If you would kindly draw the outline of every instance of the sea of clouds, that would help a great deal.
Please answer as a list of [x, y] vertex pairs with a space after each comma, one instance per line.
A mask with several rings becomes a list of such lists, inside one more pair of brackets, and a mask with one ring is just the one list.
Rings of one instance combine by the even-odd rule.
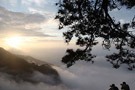
[[[108, 90], [111, 84], [113, 84], [113, 83], [121, 89], [120, 84], [124, 81], [128, 83], [131, 89], [132, 90], [134, 90], [135, 88], [135, 84], [134, 77], [135, 79], [134, 72], [135, 71], [130, 71], [122, 67], [119, 69], [115, 69], [110, 66], [111, 67], [107, 67], [110, 65], [107, 62], [99, 61], [98, 62], [94, 64], [88, 63], [81, 61], [79, 61], [73, 66], [69, 68], [66, 68], [65, 65], [61, 65], [60, 67], [54, 66], [52, 67], [57, 70], [60, 76], [62, 83], [57, 85], [54, 85], [54, 79], [50, 76], [43, 75], [42, 73], [36, 72], [34, 74], [32, 78], [40, 83], [33, 83], [24, 81], [18, 82], [14, 81], [9, 74], [0, 73], [0, 90], [100, 90], [100, 89], [104, 90]], [[50, 84], [51, 83], [53, 84]]]
[[[119, 69], [114, 69], [110, 63], [105, 60], [107, 59], [103, 57], [114, 52], [114, 50], [108, 51], [104, 50], [100, 47], [95, 47], [93, 53], [94, 54], [98, 55], [97, 56], [95, 59], [95, 63], [93, 64], [89, 63], [91, 62], [79, 61], [74, 64], [76, 65], [74, 65], [69, 68], [66, 67], [66, 65], [62, 64], [61, 61], [62, 56], [64, 56], [66, 49], [61, 49], [61, 47], [57, 48], [49, 49], [50, 50], [49, 53], [46, 53], [48, 49], [42, 48], [38, 48], [38, 51], [33, 48], [31, 53], [27, 53], [27, 55], [36, 56], [40, 59], [47, 62], [51, 63], [54, 65], [53, 68], [56, 69], [59, 74], [62, 81], [62, 84], [58, 85], [49, 85], [44, 83], [43, 81], [45, 78], [43, 79], [44, 76], [43, 76], [39, 74], [35, 75], [36, 79], [37, 79], [42, 82], [36, 85], [34, 84], [24, 82], [19, 84], [20, 83], [16, 83], [11, 80], [6, 79], [1, 77], [0, 84], [3, 88], [14, 87], [12, 88], [22, 88], [22, 90], [55, 90], [97, 90], [107, 90], [109, 89], [111, 84], [115, 84], [120, 90], [121, 86], [120, 84], [124, 81], [128, 83], [131, 89], [132, 90], [134, 90], [135, 88], [135, 75], [134, 77], [135, 71], [133, 70], [134, 71], [130, 71], [128, 70], [126, 65], [122, 65]], [[5, 90], [12, 90], [12, 89], [2, 89]], [[49, 55], [49, 59], [45, 57]], [[48, 78], [48, 81], [51, 81], [51, 79], [49, 80]], [[40, 58], [41, 57], [43, 58]], [[14, 90], [16, 89], [13, 89]]]

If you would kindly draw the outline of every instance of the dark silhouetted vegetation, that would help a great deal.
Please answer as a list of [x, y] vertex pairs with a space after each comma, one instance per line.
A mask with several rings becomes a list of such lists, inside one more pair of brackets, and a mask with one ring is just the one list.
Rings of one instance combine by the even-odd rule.
[[119, 68], [121, 64], [126, 64], [129, 66], [128, 70], [133, 70], [135, 67], [135, 54], [134, 50], [135, 46], [135, 36], [134, 32], [135, 26], [135, 17], [132, 17], [132, 18], [131, 22], [127, 23], [122, 23], [111, 16], [109, 12], [114, 11], [112, 10], [117, 9], [119, 10], [123, 8], [127, 8], [127, 10], [134, 8], [135, 4], [135, 0], [59, 0], [59, 2], [55, 4], [58, 6], [58, 12], [55, 18], [59, 20], [59, 29], [65, 29], [67, 30], [63, 33], [65, 40], [65, 42], [68, 43], [72, 40], [73, 37], [76, 37], [76, 45], [78, 45], [85, 48], [81, 49], [78, 49], [75, 51], [71, 49], [67, 50], [67, 55], [66, 55], [62, 58], [62, 62], [68, 65], [66, 66], [69, 67], [73, 65], [76, 61], [81, 60], [90, 61], [94, 62], [93, 59], [97, 55], [92, 55], [91, 51], [92, 51], [93, 46], [97, 45], [99, 42], [99, 40], [102, 40], [102, 45], [105, 49], [109, 50], [113, 44], [118, 51], [118, 53], [115, 52], [111, 55], [107, 55], [106, 57], [108, 62], [109, 61], [112, 65], [113, 63], [114, 68]]

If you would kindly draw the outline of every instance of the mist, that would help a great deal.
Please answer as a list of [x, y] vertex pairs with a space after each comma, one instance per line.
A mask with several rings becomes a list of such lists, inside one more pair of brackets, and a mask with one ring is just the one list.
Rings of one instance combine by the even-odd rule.
[[19, 82], [17, 82], [10, 78], [10, 75], [2, 73], [0, 73], [0, 90], [71, 90], [69, 89], [63, 84], [55, 85], [51, 85], [44, 82], [44, 79], [50, 79], [51, 81], [51, 77], [47, 76], [48, 77], [44, 76], [43, 78], [40, 74], [42, 73], [38, 73], [34, 74], [36, 75], [36, 77], [32, 79], [36, 79], [40, 80], [40, 83], [32, 83], [23, 81]]
[[[73, 44], [69, 45], [69, 47], [65, 44], [59, 43], [61, 45], [59, 48], [59, 44], [57, 47], [57, 41], [56, 45], [46, 48], [44, 46], [36, 48], [35, 47], [28, 49], [29, 47], [26, 49], [30, 51], [24, 54], [26, 55], [30, 55], [34, 57], [43, 61], [48, 62], [54, 65], [53, 68], [57, 70], [63, 83], [63, 85], [54, 86], [53, 87], [47, 86], [49, 87], [43, 90], [53, 90], [54, 87], [55, 87], [59, 88], [56, 90], [61, 90], [62, 89], [64, 84], [67, 87], [63, 89], [62, 90], [67, 90], [67, 89], [72, 90], [98, 90], [102, 89], [103, 90], [107, 90], [109, 89], [111, 84], [115, 84], [119, 89], [121, 88], [120, 84], [124, 81], [130, 86], [131, 90], [135, 89], [135, 84], [134, 80], [135, 76], [134, 75], [134, 71], [129, 71], [126, 66], [127, 65], [124, 65], [118, 69], [114, 69], [110, 63], [106, 61], [105, 57], [104, 57], [107, 53], [107, 55], [112, 53], [116, 50], [111, 50], [111, 52], [106, 50], [102, 50], [105, 52], [98, 52], [103, 48], [99, 45], [95, 47], [94, 48], [93, 53], [97, 55], [98, 57], [95, 58], [95, 63], [93, 64], [89, 63], [91, 62], [80, 61], [76, 62], [72, 67], [68, 68], [62, 62], [61, 64], [61, 59], [65, 54], [67, 48], [73, 48], [76, 49], [75, 45]], [[43, 82], [34, 86], [30, 84], [33, 87], [26, 87], [28, 88], [41, 87], [41, 90], [43, 89], [42, 84], [44, 86]], [[38, 77], [38, 79], [43, 80], [43, 79]], [[20, 85], [22, 86], [26, 84], [28, 84], [27, 83]], [[14, 87], [17, 86], [16, 83]], [[12, 51], [11, 48], [10, 50]], [[23, 88], [22, 90], [24, 90]], [[40, 90], [39, 88], [38, 90]]]
[[[66, 55], [66, 50], [69, 48], [76, 50], [79, 47], [75, 45], [75, 36], [69, 44], [67, 44], [64, 41], [63, 35], [62, 33], [67, 31], [64, 31], [70, 27], [63, 28], [65, 30], [58, 30], [59, 20], [53, 20], [57, 14], [58, 7], [56, 7], [56, 1], [58, 4], [58, 0], [0, 0], [0, 37], [0, 47], [4, 48], [12, 53], [19, 55], [31, 56], [39, 60], [44, 61], [50, 64], [58, 73], [60, 77], [61, 83], [56, 85], [52, 76], [45, 75], [37, 71], [34, 71], [33, 76], [29, 78], [39, 83], [34, 83], [26, 81], [20, 81], [18, 82], [13, 79], [11, 75], [4, 73], [0, 72], [0, 90], [108, 90], [111, 84], [115, 84], [119, 89], [121, 88], [120, 84], [123, 82], [129, 84], [131, 90], [135, 90], [135, 70], [131, 71], [128, 70], [126, 65], [122, 65], [119, 69], [114, 69], [111, 63], [106, 61], [105, 55], [111, 54], [116, 51], [113, 46], [108, 50], [103, 49], [101, 44], [96, 45], [98, 46], [93, 46], [92, 54], [97, 55], [97, 56], [94, 60], [94, 64], [87, 62], [83, 61], [79, 61], [69, 68], [65, 67], [67, 66], [61, 62], [63, 56]], [[132, 20], [132, 17], [134, 17], [134, 9], [128, 11], [124, 9], [118, 10], [115, 9], [108, 13], [110, 13], [112, 17], [124, 24]], [[17, 38], [20, 37], [22, 42], [16, 46], [15, 42], [9, 42], [13, 38]], [[8, 41], [4, 40], [8, 38]], [[100, 44], [100, 39], [99, 42]]]

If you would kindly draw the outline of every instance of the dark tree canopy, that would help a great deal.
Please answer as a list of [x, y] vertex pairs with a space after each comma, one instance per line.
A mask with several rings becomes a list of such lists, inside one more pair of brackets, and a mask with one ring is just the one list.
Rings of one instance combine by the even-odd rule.
[[91, 54], [92, 48], [92, 47], [98, 44], [100, 37], [100, 41], [102, 38], [102, 46], [106, 49], [110, 49], [112, 45], [113, 44], [118, 51], [120, 52], [116, 53], [111, 54], [113, 55], [108, 55], [106, 56], [107, 60], [108, 61], [115, 67], [113, 68], [117, 68], [122, 64], [126, 64], [128, 65], [130, 70], [134, 69], [135, 67], [135, 31], [134, 33], [135, 25], [135, 18], [134, 16], [130, 23], [121, 23], [111, 16], [109, 12], [110, 12], [115, 9], [120, 9], [124, 7], [128, 9], [134, 8], [135, 4], [135, 0], [59, 0], [59, 2], [55, 4], [59, 7], [56, 17], [59, 21], [59, 29], [64, 29], [62, 28], [67, 27], [67, 31], [63, 33], [66, 43], [69, 43], [72, 39], [74, 37], [78, 38], [77, 39], [75, 44], [86, 48], [82, 49], [77, 49], [75, 52], [72, 48], [67, 50], [67, 55], [66, 55], [62, 58], [62, 62], [66, 64], [67, 64], [68, 67], [72, 66], [76, 61], [81, 60], [90, 61], [94, 62], [93, 58], [97, 56]]

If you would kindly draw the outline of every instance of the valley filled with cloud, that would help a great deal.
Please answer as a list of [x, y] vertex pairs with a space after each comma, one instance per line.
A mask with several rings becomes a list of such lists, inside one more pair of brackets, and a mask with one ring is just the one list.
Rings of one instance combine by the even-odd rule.
[[[54, 4], [60, 0], [0, 0], [0, 59], [0, 90], [101, 90], [109, 90], [111, 84], [115, 84], [120, 90], [122, 82], [127, 82], [129, 85], [131, 90], [135, 90], [135, 70], [131, 71], [126, 68], [128, 68], [125, 64], [118, 69], [113, 68], [112, 64], [111, 64], [106, 60], [105, 56], [113, 53], [118, 51], [113, 46], [108, 50], [104, 50], [101, 43], [103, 42], [99, 40], [99, 44], [96, 46], [94, 46], [92, 53], [97, 56], [94, 60], [94, 64], [89, 62], [80, 60], [72, 66], [67, 68], [65, 64], [61, 62], [63, 56], [66, 55], [66, 50], [70, 48], [74, 50], [78, 48], [84, 48], [75, 45], [76, 38], [74, 36], [72, 41], [67, 44], [64, 39], [63, 34], [64, 31], [70, 28], [66, 27], [63, 31], [59, 30], [58, 31], [59, 21], [55, 19], [57, 12], [58, 7]], [[122, 23], [129, 21], [133, 16], [135, 12], [134, 8], [130, 10], [125, 14], [126, 10], [125, 8], [119, 11], [115, 10], [110, 14]]]

